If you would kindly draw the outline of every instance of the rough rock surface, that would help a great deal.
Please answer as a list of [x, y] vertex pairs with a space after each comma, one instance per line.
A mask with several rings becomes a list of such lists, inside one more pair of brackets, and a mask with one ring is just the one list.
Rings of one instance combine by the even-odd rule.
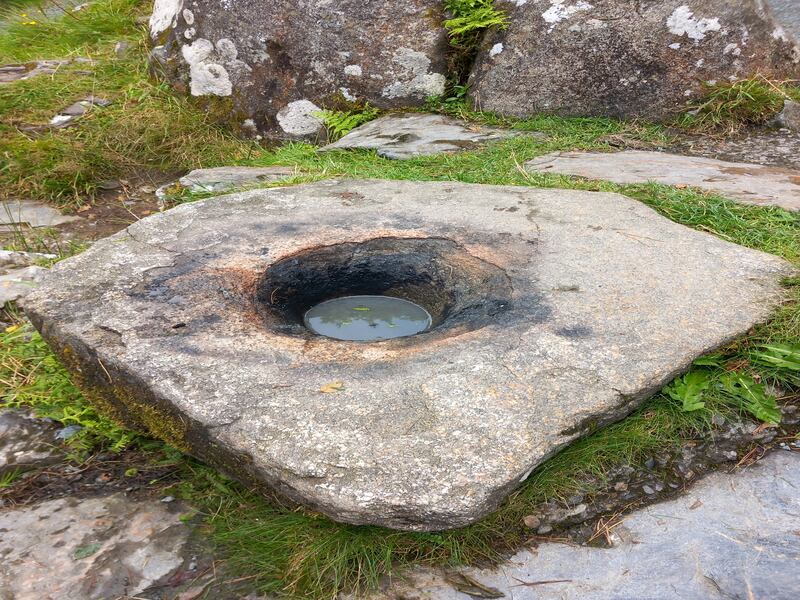
[[[613, 547], [609, 549], [553, 543], [539, 544], [535, 550], [521, 551], [498, 570], [467, 569], [468, 576], [510, 598], [522, 600], [718, 600], [760, 598], [775, 600], [793, 600], [800, 592], [800, 478], [800, 453], [778, 451], [752, 467], [733, 475], [721, 472], [711, 475], [678, 499], [639, 510], [624, 518], [611, 535]], [[384, 597], [442, 600], [469, 599], [469, 595], [457, 591], [447, 579], [436, 573], [417, 571], [406, 582], [390, 588]]]
[[61, 460], [63, 456], [57, 437], [58, 425], [41, 419], [37, 419], [30, 415], [22, 412], [10, 410], [1, 410], [0, 415], [0, 475], [17, 470], [22, 471], [45, 466], [55, 463]]
[[388, 114], [355, 129], [338, 141], [322, 148], [321, 150], [350, 149], [375, 149], [378, 155], [391, 159], [405, 159], [426, 155], [474, 149], [484, 143], [515, 135], [512, 131], [477, 126], [441, 115], [415, 113]]
[[130, 500], [120, 493], [106, 498], [79, 499], [65, 498], [44, 502], [33, 506], [8, 509], [0, 513], [0, 557], [0, 597], [19, 599], [58, 598], [64, 600], [101, 600], [132, 597], [176, 571], [184, 561], [180, 553], [188, 537], [189, 528], [178, 521], [178, 515], [162, 502]]
[[446, 33], [442, 26], [442, 3], [438, 0], [400, 0], [389, 2], [306, 0], [297, 1], [227, 0], [157, 0], [149, 26], [153, 40], [164, 47], [155, 50], [161, 67], [175, 83], [193, 95], [230, 99], [230, 113], [245, 131], [259, 131], [287, 138], [314, 138], [324, 135], [318, 110], [339, 105], [344, 101], [364, 101], [381, 108], [421, 105], [428, 96], [444, 93]]
[[726, 162], [708, 158], [684, 156], [658, 152], [638, 151], [625, 151], [616, 153], [562, 152], [541, 156], [526, 163], [525, 168], [531, 172], [556, 173], [610, 181], [622, 184], [646, 183], [651, 181], [669, 185], [689, 185], [718, 193], [729, 198], [751, 204], [779, 206], [787, 210], [800, 211], [800, 171], [789, 169], [751, 164]]
[[776, 18], [784, 30], [795, 37], [795, 39], [800, 40], [800, 1], [796, 0], [769, 0], [769, 4], [772, 8]]
[[481, 109], [521, 117], [543, 112], [572, 116], [643, 117], [653, 119], [669, 119], [688, 101], [705, 94], [703, 82], [723, 83], [758, 73], [781, 80], [798, 78], [800, 54], [795, 42], [779, 26], [762, 0], [655, 0], [641, 3], [622, 0], [595, 2], [580, 0], [510, 0], [495, 3], [510, 14], [509, 29], [488, 33], [471, 74], [471, 99]]
[[785, 100], [783, 110], [776, 116], [775, 123], [780, 127], [785, 128], [791, 131], [795, 131], [800, 133], [800, 102], [789, 100]]
[[[784, 261], [675, 224], [640, 203], [616, 194], [443, 183], [330, 181], [296, 187], [246, 192], [183, 205], [141, 221], [54, 267], [45, 284], [26, 298], [26, 311], [87, 394], [117, 418], [138, 425], [243, 480], [264, 484], [342, 521], [421, 530], [462, 526], [489, 512], [543, 460], [592, 427], [620, 419], [702, 355], [767, 318], [783, 296], [779, 281], [795, 271]], [[341, 249], [357, 275], [371, 269], [411, 295], [419, 287], [401, 285], [406, 270], [392, 268], [394, 259], [414, 268], [416, 255], [384, 251], [393, 246], [448, 248], [434, 261], [422, 261], [445, 280], [419, 299], [441, 306], [468, 293], [473, 272], [479, 301], [446, 316], [432, 331], [415, 337], [368, 344], [342, 342], [312, 335], [289, 316], [280, 317], [284, 299], [313, 293], [331, 263], [302, 257], [327, 256]]]

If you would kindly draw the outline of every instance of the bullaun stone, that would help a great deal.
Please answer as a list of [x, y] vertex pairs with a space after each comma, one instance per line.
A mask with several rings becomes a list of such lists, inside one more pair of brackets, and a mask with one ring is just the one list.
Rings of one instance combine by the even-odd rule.
[[[53, 267], [45, 283], [26, 298], [25, 310], [88, 397], [116, 419], [148, 432], [248, 483], [280, 493], [340, 521], [414, 530], [438, 530], [468, 525], [494, 509], [544, 460], [591, 429], [623, 418], [701, 356], [766, 320], [785, 297], [780, 281], [796, 272], [786, 261], [671, 222], [643, 204], [617, 194], [569, 190], [403, 181], [326, 181], [313, 184], [240, 193], [186, 204], [142, 220]], [[372, 343], [345, 342], [314, 335], [301, 324], [305, 306], [348, 292], [392, 295], [419, 303], [433, 316], [433, 328], [421, 335]]]

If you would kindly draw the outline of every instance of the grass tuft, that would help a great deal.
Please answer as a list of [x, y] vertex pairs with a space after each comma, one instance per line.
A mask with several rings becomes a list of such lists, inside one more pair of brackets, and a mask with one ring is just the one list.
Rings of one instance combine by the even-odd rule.
[[751, 78], [729, 83], [714, 85], [707, 85], [707, 94], [703, 99], [693, 104], [690, 110], [679, 119], [679, 125], [693, 130], [735, 132], [747, 126], [764, 125], [781, 111], [785, 99], [800, 99], [800, 88], [790, 86], [791, 82], [775, 82], [760, 75]]

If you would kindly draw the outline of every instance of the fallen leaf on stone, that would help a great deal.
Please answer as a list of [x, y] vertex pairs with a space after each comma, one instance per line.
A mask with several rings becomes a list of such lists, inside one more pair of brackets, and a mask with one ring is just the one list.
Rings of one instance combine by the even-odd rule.
[[344, 384], [340, 381], [335, 381], [325, 385], [321, 387], [319, 391], [323, 393], [335, 393], [344, 389]]
[[90, 543], [90, 544], [77, 548], [73, 554], [73, 558], [76, 560], [86, 558], [96, 553], [100, 548], [102, 544], [96, 543]]
[[463, 573], [456, 573], [446, 577], [447, 581], [459, 592], [478, 598], [494, 599], [503, 598], [504, 594], [498, 589], [486, 586], [470, 576]]
[[689, 510], [694, 510], [702, 506], [703, 505], [702, 501], [698, 500], [696, 500], [689, 508]]

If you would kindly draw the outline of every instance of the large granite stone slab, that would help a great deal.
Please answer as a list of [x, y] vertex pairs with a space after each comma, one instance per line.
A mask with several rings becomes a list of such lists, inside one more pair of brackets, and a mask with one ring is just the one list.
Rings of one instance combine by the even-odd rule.
[[621, 184], [655, 182], [670, 185], [687, 185], [718, 193], [732, 199], [750, 204], [778, 206], [791, 211], [800, 210], [800, 171], [784, 168], [723, 161], [710, 158], [686, 156], [658, 152], [640, 151], [625, 151], [616, 153], [560, 152], [538, 157], [526, 163], [525, 168], [530, 172], [556, 173], [610, 181]]
[[[794, 600], [800, 591], [800, 453], [778, 451], [752, 467], [731, 475], [722, 472], [711, 475], [678, 499], [639, 510], [625, 517], [609, 537], [614, 545], [610, 549], [543, 542], [533, 550], [521, 551], [498, 569], [468, 569], [466, 575], [514, 600], [708, 600], [752, 599]], [[380, 596], [390, 598], [426, 598], [432, 600], [467, 600], [470, 596], [455, 589], [447, 579], [438, 573], [418, 571]]]
[[[242, 480], [273, 489], [341, 521], [432, 531], [468, 524], [495, 508], [539, 463], [593, 427], [620, 419], [690, 365], [691, 361], [767, 319], [783, 297], [780, 279], [795, 272], [785, 261], [673, 223], [642, 204], [617, 194], [449, 183], [329, 181], [295, 187], [252, 191], [186, 204], [142, 220], [54, 267], [43, 286], [27, 297], [25, 310], [89, 397], [117, 419], [145, 429]], [[435, 328], [418, 336], [366, 344], [314, 336], [302, 326], [302, 308], [325, 298], [352, 293], [384, 293], [418, 301], [434, 315]]]
[[449, 153], [478, 148], [481, 144], [505, 138], [515, 134], [508, 130], [476, 126], [441, 115], [417, 113], [402, 113], [387, 115], [365, 124], [355, 129], [336, 142], [323, 147], [321, 151], [344, 149], [362, 149], [375, 150], [378, 155], [391, 159], [408, 159], [418, 156], [431, 155], [445, 152]]

